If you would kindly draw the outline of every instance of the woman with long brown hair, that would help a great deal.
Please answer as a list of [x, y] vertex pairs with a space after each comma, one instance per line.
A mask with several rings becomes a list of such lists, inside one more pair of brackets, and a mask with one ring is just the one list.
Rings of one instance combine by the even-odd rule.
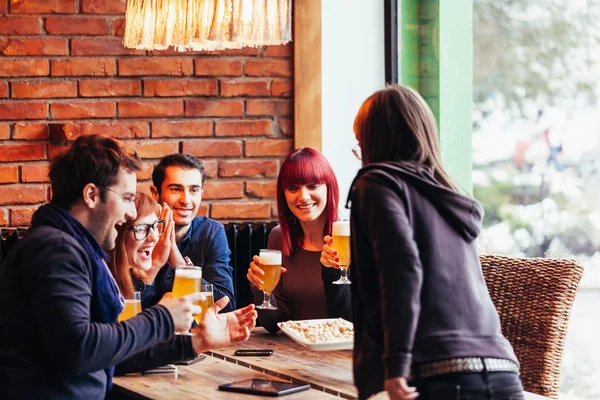
[[[475, 240], [480, 231], [483, 211], [478, 202], [462, 194], [442, 166], [436, 124], [433, 114], [419, 94], [410, 88], [398, 85], [390, 85], [370, 96], [362, 105], [355, 119], [354, 129], [361, 151], [363, 167], [354, 179], [348, 200], [351, 205], [351, 269], [353, 314], [355, 326], [354, 375], [360, 399], [386, 389], [392, 399], [509, 399], [523, 399], [518, 373], [518, 362], [510, 344], [501, 333], [499, 317], [489, 295], [480, 266]], [[327, 243], [323, 249], [321, 262], [329, 266], [335, 266], [332, 249]]]

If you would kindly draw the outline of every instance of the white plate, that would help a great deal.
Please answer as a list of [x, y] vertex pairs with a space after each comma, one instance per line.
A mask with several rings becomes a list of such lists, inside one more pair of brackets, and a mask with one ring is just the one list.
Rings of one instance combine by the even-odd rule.
[[[353, 340], [341, 340], [322, 342], [314, 343], [307, 340], [296, 332], [292, 330], [286, 329], [286, 328], [281, 321], [277, 324], [280, 330], [293, 340], [311, 350], [318, 351], [348, 350], [353, 348]], [[295, 321], [312, 325], [314, 325], [325, 322], [332, 322], [338, 320], [338, 318], [333, 318], [331, 319], [319, 319]]]

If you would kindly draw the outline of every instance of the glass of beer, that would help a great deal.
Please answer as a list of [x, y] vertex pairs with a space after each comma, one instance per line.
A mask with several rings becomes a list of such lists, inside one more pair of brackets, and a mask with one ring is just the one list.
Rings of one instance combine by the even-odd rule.
[[272, 293], [279, 282], [281, 275], [282, 254], [280, 250], [261, 249], [259, 254], [260, 262], [258, 267], [262, 269], [265, 273], [262, 279], [264, 281], [262, 289], [264, 294], [264, 299], [262, 304], [257, 307], [258, 309], [269, 310], [277, 310], [276, 306], [272, 304]]
[[139, 291], [135, 291], [130, 298], [125, 299], [125, 305], [124, 310], [120, 313], [118, 317], [118, 321], [120, 322], [135, 316], [142, 311], [141, 300], [141, 296]]
[[332, 233], [333, 243], [332, 248], [338, 252], [339, 263], [341, 275], [337, 281], [331, 282], [334, 284], [350, 284], [351, 282], [347, 276], [347, 272], [350, 262], [350, 225], [349, 221], [337, 221], [333, 222]]
[[201, 313], [195, 316], [196, 323], [200, 323], [204, 319], [206, 311], [214, 304], [213, 285], [211, 284], [201, 284], [201, 293], [205, 296], [205, 300], [197, 303], [202, 309]]
[[[173, 298], [181, 297], [201, 291], [202, 273], [202, 268], [196, 266], [182, 265], [175, 268], [175, 276], [172, 291]], [[175, 334], [181, 334], [192, 335], [190, 332], [179, 332]]]

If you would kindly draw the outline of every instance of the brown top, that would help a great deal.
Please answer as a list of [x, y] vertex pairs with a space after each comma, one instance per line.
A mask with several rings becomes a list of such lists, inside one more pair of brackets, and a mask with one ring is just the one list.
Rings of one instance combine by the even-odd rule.
[[[321, 275], [320, 252], [300, 249], [292, 257], [282, 256], [282, 264], [287, 270], [281, 277], [280, 281], [273, 293], [279, 310], [258, 310], [260, 323], [270, 332], [275, 332], [279, 329], [276, 325], [280, 321], [328, 318], [327, 301], [325, 295], [324, 285]], [[281, 232], [280, 227], [275, 227], [269, 236], [268, 248], [282, 250]], [[253, 287], [254, 304], [261, 304], [263, 300], [263, 292]]]

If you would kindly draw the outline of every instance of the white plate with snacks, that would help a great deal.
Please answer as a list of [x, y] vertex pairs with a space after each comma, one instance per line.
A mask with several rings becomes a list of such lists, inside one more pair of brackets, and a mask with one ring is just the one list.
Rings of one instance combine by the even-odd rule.
[[354, 331], [352, 323], [341, 318], [321, 319], [278, 322], [278, 328], [293, 340], [311, 350], [318, 351], [349, 350], [353, 348], [354, 338]]

